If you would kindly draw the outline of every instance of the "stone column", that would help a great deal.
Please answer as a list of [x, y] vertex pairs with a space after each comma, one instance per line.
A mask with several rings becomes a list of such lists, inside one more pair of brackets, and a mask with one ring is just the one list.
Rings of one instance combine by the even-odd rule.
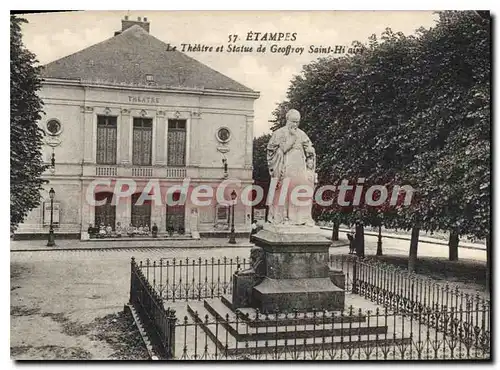
[[120, 131], [120, 139], [119, 137], [120, 142], [118, 144], [120, 148], [120, 160], [121, 164], [125, 165], [129, 165], [131, 162], [130, 152], [131, 134], [132, 136], [131, 127], [132, 123], [131, 122], [130, 110], [126, 109], [122, 109], [119, 119]]
[[199, 111], [191, 111], [191, 118], [189, 128], [189, 134], [186, 139], [189, 139], [189, 147], [190, 151], [189, 160], [189, 166], [199, 166], [201, 162], [201, 158], [202, 152], [199, 148], [201, 147], [200, 136], [203, 135], [203, 131], [201, 129], [201, 115]]
[[251, 169], [253, 161], [252, 154], [253, 156], [253, 129], [254, 117], [252, 116], [248, 116], [247, 114], [246, 119], [246, 126], [245, 149], [245, 169], [249, 168]]
[[81, 195], [81, 229], [82, 237], [88, 230], [89, 224], [94, 225], [95, 218], [94, 207], [90, 205], [89, 201], [87, 199], [87, 187], [90, 185], [87, 183], [83, 183]]
[[155, 202], [152, 203], [151, 212], [151, 221], [150, 230], [155, 222], [158, 227], [158, 233], [161, 233], [165, 230], [161, 228], [162, 224], [162, 216], [163, 218], [162, 208], [163, 208], [161, 204], [155, 204]]
[[165, 149], [166, 141], [166, 116], [164, 111], [157, 111], [156, 116], [155, 139], [155, 165], [160, 165], [162, 166], [166, 165]]
[[131, 197], [127, 197], [125, 198], [120, 198], [118, 203], [116, 206], [116, 218], [115, 223], [120, 222], [122, 226], [122, 227], [126, 227], [130, 224], [131, 220]]
[[90, 163], [88, 164], [96, 163], [96, 156], [94, 150], [96, 143], [96, 125], [94, 121], [94, 108], [87, 106], [81, 106], [81, 111], [83, 114], [84, 136], [82, 139], [83, 141], [83, 159], [84, 163]]

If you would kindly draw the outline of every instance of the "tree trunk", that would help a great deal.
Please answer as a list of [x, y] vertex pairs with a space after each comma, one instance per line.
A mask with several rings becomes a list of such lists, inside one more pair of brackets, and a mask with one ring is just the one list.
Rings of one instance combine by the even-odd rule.
[[382, 250], [382, 240], [381, 229], [381, 225], [379, 225], [378, 230], [377, 248], [376, 254], [377, 256], [381, 256], [383, 255]]
[[416, 226], [412, 230], [410, 245], [409, 255], [408, 266], [408, 271], [410, 272], [414, 272], [416, 267], [417, 259], [418, 241], [420, 228]]
[[490, 289], [491, 287], [490, 281], [491, 277], [491, 266], [492, 262], [491, 257], [491, 236], [492, 235], [488, 234], [486, 240], [486, 287], [487, 291], [491, 293]]
[[356, 255], [361, 258], [364, 258], [365, 253], [364, 232], [364, 228], [362, 223], [356, 223], [355, 241]]
[[458, 232], [454, 231], [453, 229], [450, 233], [449, 242], [449, 260], [452, 261], [457, 261], [458, 259], [458, 253], [459, 237]]
[[336, 220], [333, 224], [332, 229], [332, 241], [338, 241], [339, 239], [339, 224]]

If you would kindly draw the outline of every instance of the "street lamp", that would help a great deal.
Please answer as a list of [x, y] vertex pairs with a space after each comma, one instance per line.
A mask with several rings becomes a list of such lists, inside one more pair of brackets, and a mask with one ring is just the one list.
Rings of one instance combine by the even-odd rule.
[[224, 178], [228, 178], [228, 168], [227, 159], [224, 157], [222, 160], [224, 171]]
[[232, 203], [231, 208], [231, 231], [229, 241], [230, 244], [236, 244], [235, 234], [234, 221], [234, 212], [235, 202], [237, 195], [234, 189], [231, 194]]
[[51, 210], [50, 217], [50, 224], [48, 240], [47, 246], [55, 246], [55, 238], [53, 224], [53, 201], [55, 196], [55, 192], [53, 188], [51, 188], [49, 192], [49, 194], [51, 205], [50, 212]]

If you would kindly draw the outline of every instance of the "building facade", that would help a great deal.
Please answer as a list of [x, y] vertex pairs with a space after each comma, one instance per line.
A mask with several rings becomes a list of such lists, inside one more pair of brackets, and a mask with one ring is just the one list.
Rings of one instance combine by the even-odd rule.
[[[149, 34], [149, 22], [144, 18], [136, 21], [122, 20], [122, 29], [109, 39], [45, 66], [43, 86], [41, 92], [45, 113], [39, 124], [45, 133], [44, 159], [53, 165], [43, 176], [48, 180], [40, 207], [32, 211], [16, 231], [17, 235], [47, 234], [50, 220], [50, 203], [48, 191], [52, 187], [56, 192], [53, 215], [57, 234], [79, 236], [91, 225], [151, 226], [156, 223], [160, 234], [169, 232], [189, 234], [194, 226], [202, 234], [228, 234], [230, 207], [217, 201], [215, 193], [223, 181], [238, 180], [242, 186], [228, 183], [224, 198], [234, 189], [238, 193], [252, 182], [253, 105], [259, 94], [179, 52], [170, 50], [168, 45]], [[213, 188], [212, 200], [205, 205], [192, 204], [190, 197], [184, 202], [178, 202], [179, 190], [172, 191], [173, 204], [167, 204], [165, 194], [187, 181], [191, 189], [201, 184]], [[250, 231], [251, 207], [239, 201], [234, 208], [236, 232]], [[152, 197], [144, 202], [136, 202], [143, 191]], [[121, 184], [122, 198], [116, 198], [117, 183]], [[162, 195], [160, 203], [154, 195], [159, 189]]]

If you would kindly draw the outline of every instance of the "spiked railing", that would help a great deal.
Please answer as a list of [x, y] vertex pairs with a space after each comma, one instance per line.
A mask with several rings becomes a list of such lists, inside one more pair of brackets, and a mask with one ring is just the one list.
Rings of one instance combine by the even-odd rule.
[[[459, 327], [450, 326], [448, 330], [437, 330], [419, 321], [420, 314], [398, 313], [387, 309], [363, 312], [350, 306], [346, 310], [333, 312], [321, 311], [313, 312], [314, 320], [305, 325], [302, 319], [305, 313], [294, 310], [282, 313], [264, 314], [256, 311], [254, 315], [241, 319], [238, 315], [221, 317], [201, 314], [194, 310], [177, 322], [176, 329], [177, 351], [174, 358], [181, 360], [372, 360], [457, 360], [461, 359], [488, 360], [490, 356], [489, 348], [482, 347], [455, 332]], [[286, 320], [287, 324], [283, 326], [282, 321]]]
[[[256, 312], [254, 318], [239, 314], [231, 317], [200, 315], [195, 310], [181, 320], [177, 319], [173, 310], [163, 308], [163, 304], [172, 301], [198, 302], [231, 294], [233, 272], [249, 267], [246, 259], [203, 259], [163, 259], [137, 264], [132, 258], [131, 289], [130, 300], [150, 327], [150, 331], [157, 337], [168, 358], [187, 359], [320, 359], [489, 359], [490, 343], [490, 301], [476, 295], [471, 295], [449, 286], [386, 264], [342, 256], [331, 256], [329, 263], [331, 268], [344, 271], [346, 278], [346, 290], [359, 295], [382, 307], [382, 311], [353, 313], [352, 309], [329, 313], [315, 310], [313, 318], [295, 310], [268, 315]], [[362, 320], [352, 320], [357, 315], [369, 322], [389, 328], [386, 333], [365, 334], [356, 328]], [[343, 323], [346, 335], [339, 336], [326, 330], [334, 321]], [[244, 340], [238, 341], [230, 338], [235, 329]], [[314, 334], [310, 338], [296, 332], [305, 331]], [[272, 326], [281, 328], [280, 338]]]
[[490, 348], [490, 331], [491, 305], [490, 301], [476, 293], [476, 295], [465, 293], [457, 287], [451, 287], [448, 283], [442, 284], [424, 276], [410, 273], [406, 270], [387, 264], [367, 259], [358, 259], [353, 256], [330, 256], [330, 265], [342, 269], [346, 275], [346, 284], [352, 292], [358, 294], [371, 301], [400, 313], [409, 313], [419, 315], [419, 320], [439, 330], [451, 330], [450, 326], [457, 331], [461, 329], [481, 345]]
[[239, 269], [244, 269], [248, 267], [248, 261], [244, 258], [212, 258], [208, 259], [172, 258], [163, 258], [152, 263], [148, 259], [141, 267], [147, 279], [152, 285], [162, 300], [174, 301], [183, 300], [184, 301], [218, 297], [232, 292], [232, 285], [233, 273]]
[[175, 321], [176, 323], [175, 311], [164, 307], [163, 301], [144, 275], [142, 262], [138, 265], [132, 256], [131, 263], [131, 280], [129, 304], [133, 306], [139, 315], [142, 324], [146, 330], [148, 332], [156, 353], [160, 354], [165, 359], [169, 359], [174, 357], [175, 349]]

